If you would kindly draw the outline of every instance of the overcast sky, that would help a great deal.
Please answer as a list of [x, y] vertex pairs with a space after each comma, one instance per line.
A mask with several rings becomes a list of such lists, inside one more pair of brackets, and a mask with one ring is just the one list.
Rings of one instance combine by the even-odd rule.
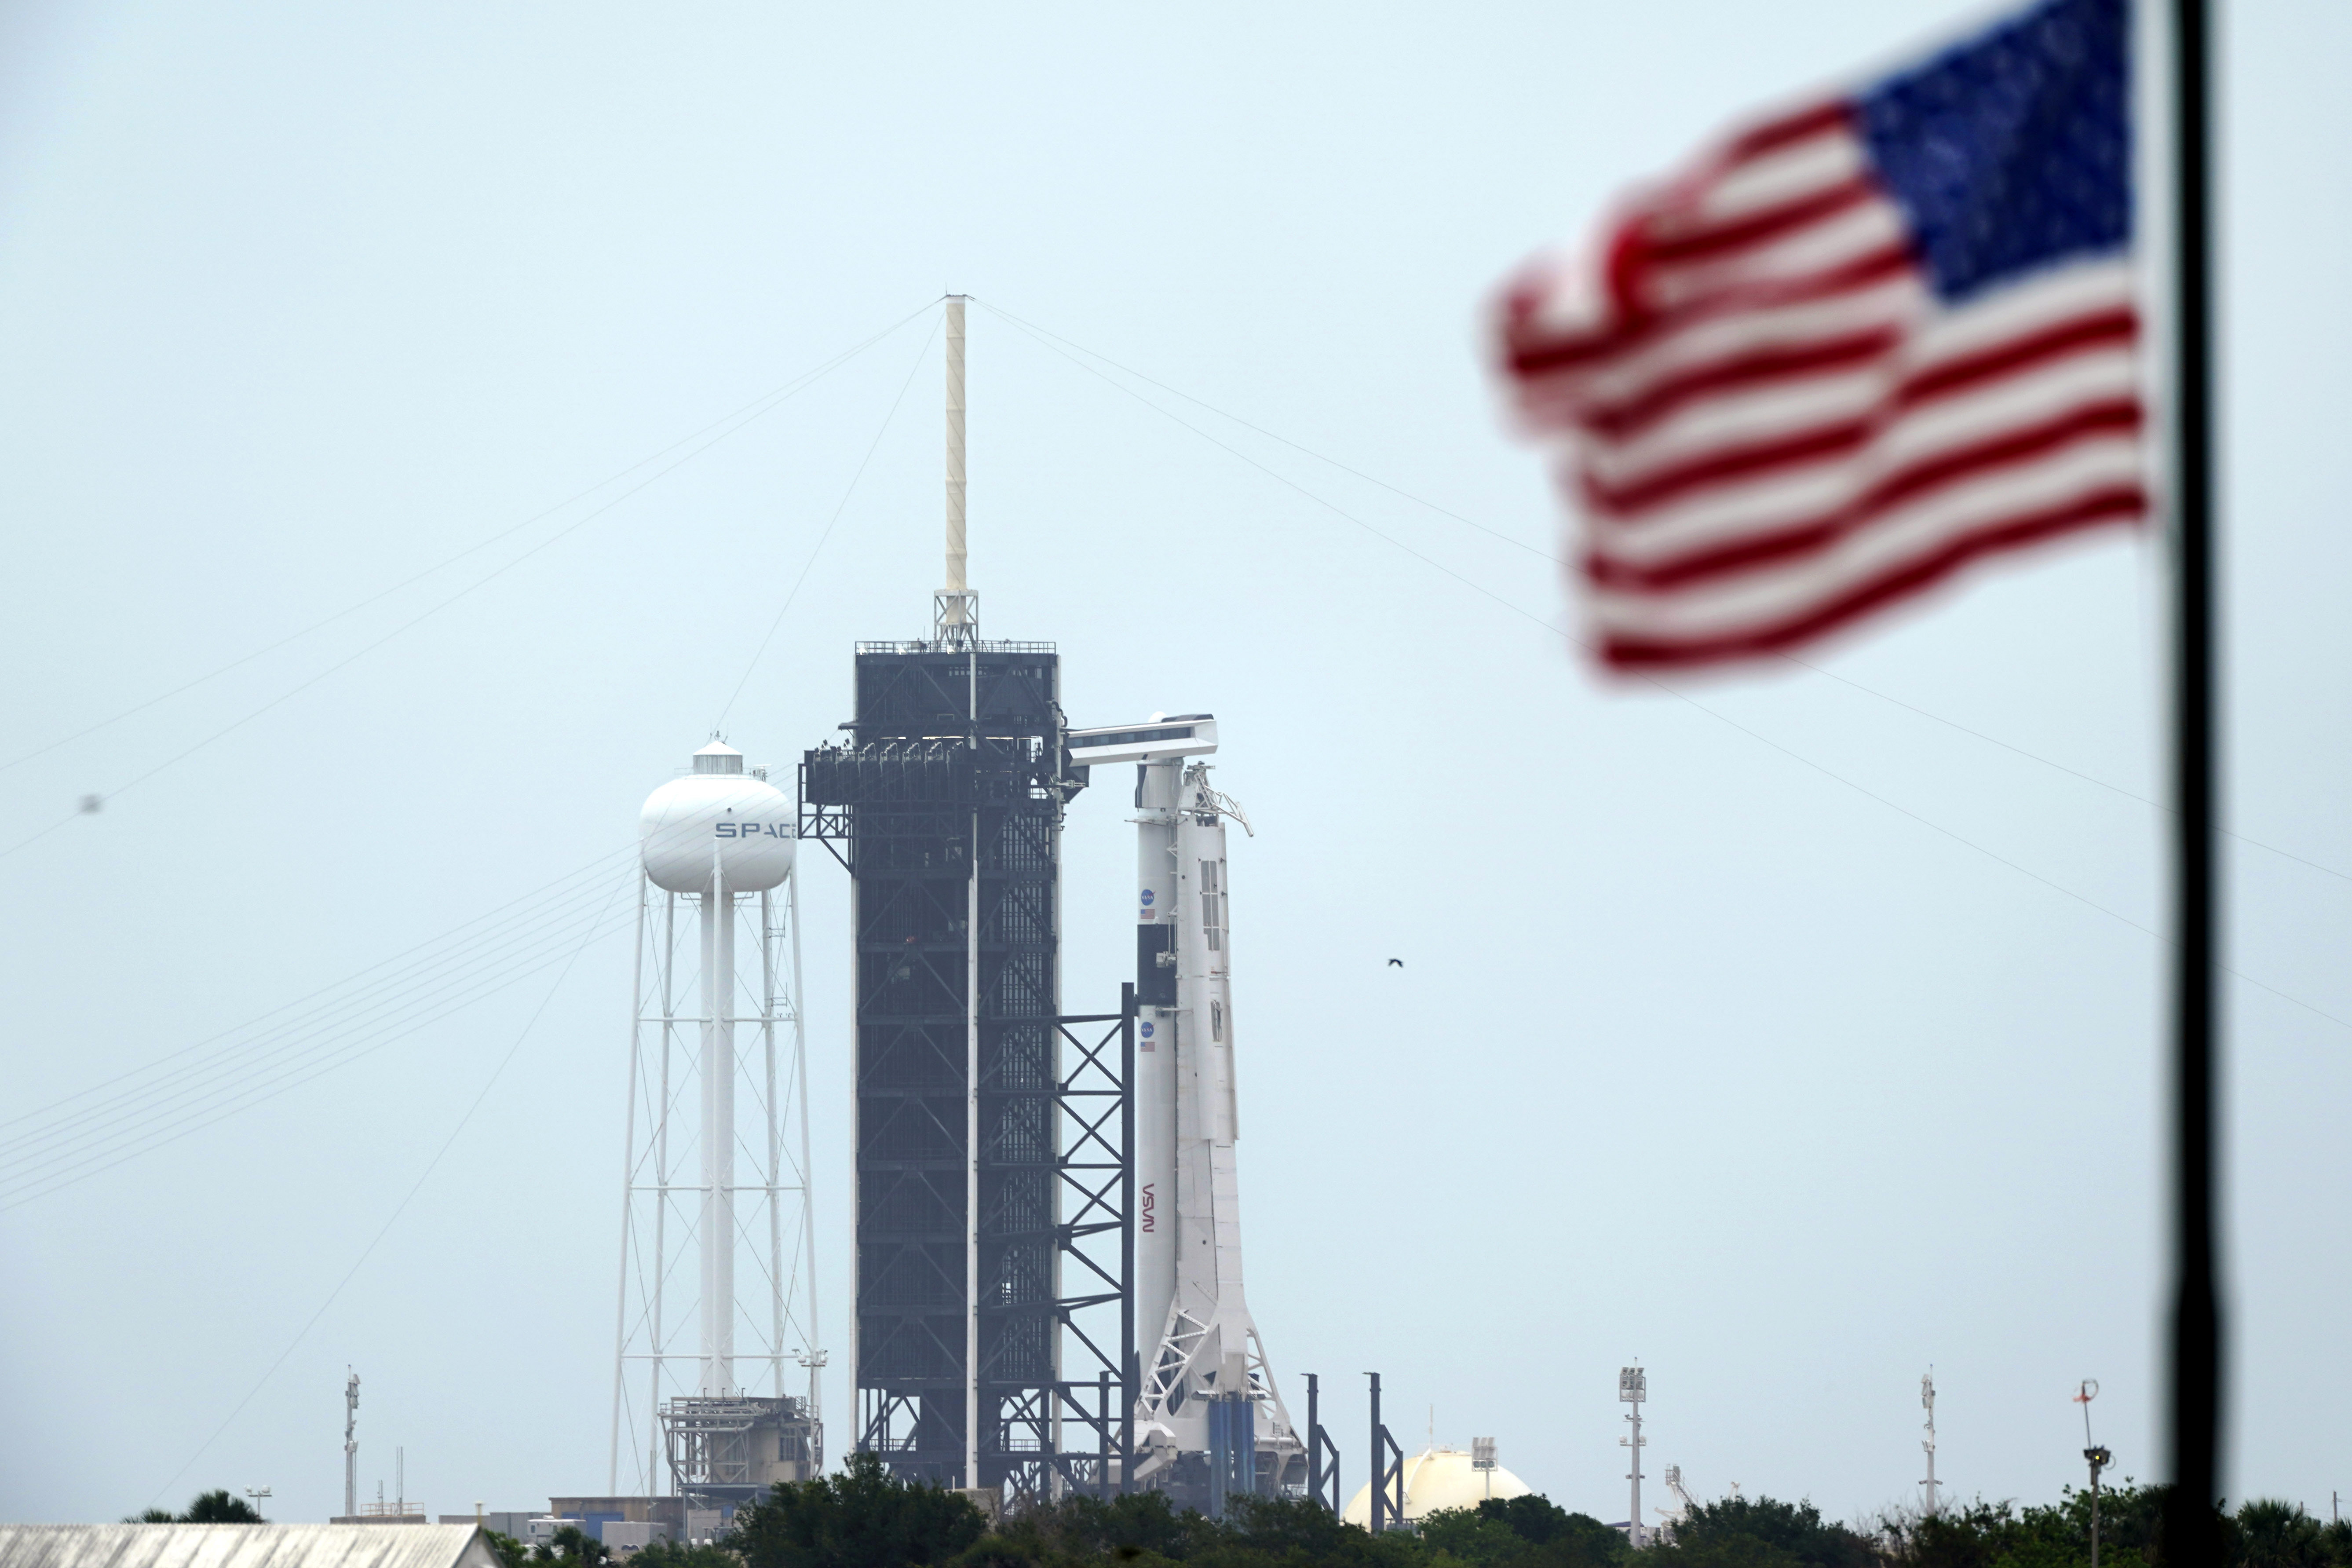
[[[939, 294], [970, 290], [972, 568], [989, 635], [1059, 641], [1074, 722], [1213, 710], [1225, 740], [1216, 775], [1258, 829], [1232, 850], [1249, 1298], [1293, 1410], [1320, 1372], [1352, 1489], [1362, 1479], [1361, 1369], [1381, 1369], [1407, 1447], [1496, 1435], [1505, 1465], [1568, 1507], [1625, 1517], [1616, 1368], [1649, 1367], [1652, 1500], [1671, 1461], [1696, 1494], [1808, 1496], [1839, 1518], [1917, 1496], [1921, 1372], [1941, 1386], [1939, 1476], [1964, 1494], [2046, 1500], [2081, 1474], [2078, 1379], [2125, 1475], [2160, 1470], [2160, 559], [2118, 532], [1980, 575], [1921, 614], [1789, 667], [1663, 690], [1597, 681], [1563, 639], [1556, 513], [1538, 461], [1502, 428], [1479, 363], [1478, 310], [1498, 277], [1724, 121], [1955, 26], [1948, 0], [1632, 5], [206, 7], [14, 5], [0, 22], [0, 470], [8, 550], [0, 693], [0, 1117], [23, 1115], [178, 1050], [233, 1116], [160, 1123], [187, 1134], [0, 1214], [0, 1518], [102, 1521], [210, 1487], [273, 1487], [276, 1517], [320, 1520], [340, 1506], [343, 1368], [363, 1375], [361, 1468], [438, 1511], [529, 1508], [604, 1486], [630, 951], [541, 889], [568, 875], [624, 906], [635, 808], [713, 730], [780, 768], [847, 717], [850, 643], [923, 631], [939, 571]], [[2347, 934], [2352, 934], [2345, 378], [2352, 11], [2279, 0], [2224, 7], [2230, 937], [2231, 1497], [2352, 1488]], [[207, 1041], [514, 901], [497, 929], [571, 963], [530, 967], [488, 945], [479, 999], [310, 1082], [216, 1059]], [[845, 879], [812, 855], [803, 885], [826, 1320], [845, 1318], [848, 1015]], [[1065, 999], [1112, 1005], [1130, 955], [1126, 784], [1108, 777], [1068, 817]], [[898, 331], [740, 428], [712, 424], [898, 322]], [[1065, 359], [989, 307], [1047, 329], [1207, 405]], [[262, 648], [258, 658], [72, 742], [15, 760]], [[849, 1436], [837, 1345], [833, 1448]]]

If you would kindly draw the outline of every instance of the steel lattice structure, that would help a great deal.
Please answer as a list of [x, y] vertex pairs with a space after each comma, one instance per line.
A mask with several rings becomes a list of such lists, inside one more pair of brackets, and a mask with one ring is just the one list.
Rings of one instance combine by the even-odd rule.
[[825, 843], [852, 876], [856, 948], [856, 1262], [851, 1376], [857, 1404], [855, 1444], [913, 1478], [1041, 1498], [1065, 1487], [1098, 1491], [1124, 1474], [1136, 1389], [1132, 1320], [1132, 998], [1117, 1013], [1064, 1014], [1059, 989], [1059, 844], [1064, 808], [1087, 781], [1066, 763], [1054, 645], [940, 636], [928, 642], [858, 645], [850, 743], [811, 750], [801, 765], [801, 837]]
[[[750, 1496], [780, 1476], [803, 1479], [824, 1467], [818, 1373], [827, 1360], [818, 1336], [796, 872], [774, 891], [677, 893], [640, 878], [608, 1489], [617, 1494], [625, 1476], [640, 1492]], [[752, 1167], [727, 1181], [731, 1285], [714, 1304], [693, 1281], [709, 1194], [700, 1129], [684, 1107], [709, 1065], [703, 970], [713, 956], [692, 934], [706, 903], [733, 929], [731, 941], [757, 961], [721, 971], [722, 1017], [746, 1037], [729, 1073], [744, 1096], [724, 1125]], [[729, 1355], [727, 1387], [707, 1387], [711, 1315], [721, 1311], [746, 1338], [744, 1353]]]

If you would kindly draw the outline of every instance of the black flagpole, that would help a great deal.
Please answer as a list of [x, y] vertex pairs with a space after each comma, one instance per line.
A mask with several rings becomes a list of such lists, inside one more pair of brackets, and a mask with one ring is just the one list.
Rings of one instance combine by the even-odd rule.
[[2216, 810], [2211, 364], [2210, 16], [2206, 0], [2173, 0], [2176, 353], [2173, 390], [2177, 403], [2174, 717], [2178, 952], [2173, 1005], [2175, 1033], [2175, 1257], [2170, 1409], [2174, 1490], [2167, 1530], [2167, 1559], [2181, 1565], [2221, 1563], [2215, 1515], [2220, 1405], [2220, 1319], [2215, 1247]]

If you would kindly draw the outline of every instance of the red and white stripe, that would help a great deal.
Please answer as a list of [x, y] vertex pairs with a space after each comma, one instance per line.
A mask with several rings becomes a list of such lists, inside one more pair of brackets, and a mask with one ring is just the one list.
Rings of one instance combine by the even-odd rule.
[[1579, 555], [1601, 655], [1616, 666], [1676, 665], [1752, 656], [1792, 646], [1928, 585], [1990, 552], [2147, 513], [2135, 279], [2127, 259], [2063, 265], [1948, 309], [1937, 300], [1916, 263], [1899, 211], [1876, 182], [1843, 102], [1783, 116], [1734, 138], [1673, 182], [1637, 197], [1594, 258], [1530, 272], [1506, 292], [1501, 322], [1505, 361], [1528, 422], [1559, 447], [1562, 479], [1585, 524]]

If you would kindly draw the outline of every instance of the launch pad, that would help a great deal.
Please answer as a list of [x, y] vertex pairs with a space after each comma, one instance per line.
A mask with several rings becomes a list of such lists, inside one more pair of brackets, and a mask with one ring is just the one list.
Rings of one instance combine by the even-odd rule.
[[[1007, 1508], [1148, 1488], [1218, 1516], [1231, 1497], [1321, 1491], [1243, 1296], [1226, 824], [1248, 819], [1208, 781], [1217, 724], [1205, 713], [1073, 731], [1062, 711], [1060, 656], [1052, 642], [984, 640], [965, 573], [962, 299], [947, 300], [947, 570], [928, 638], [856, 644], [846, 736], [803, 754], [793, 802], [717, 739], [642, 810], [639, 947], [610, 1482], [617, 1493], [625, 1424], [650, 1489], [663, 1469], [678, 1495], [735, 1503], [824, 1468], [807, 1121], [799, 971], [797, 845], [822, 844], [851, 878], [854, 1018], [853, 1444], [905, 1479], [961, 1489]], [[1136, 977], [1093, 1011], [1066, 1011], [1061, 973], [1061, 831], [1094, 767], [1138, 763]], [[698, 1262], [697, 1354], [684, 1352], [660, 1286], [690, 1239]], [[757, 1011], [742, 1010], [736, 931], [756, 915]], [[746, 1312], [735, 1285], [739, 1253], [765, 1273], [765, 1312]], [[702, 1111], [688, 1155], [679, 1102], [672, 1068], [691, 1072]], [[744, 1194], [769, 1228], [762, 1250], [737, 1214]], [[784, 1394], [786, 1361], [808, 1370], [806, 1398]], [[624, 1373], [650, 1363], [645, 1400], [632, 1403]], [[738, 1027], [757, 1028], [757, 1068], [737, 1054]], [[741, 1373], [764, 1362], [773, 1393], [754, 1396]], [[752, 1084], [754, 1128], [737, 1116], [738, 1079]], [[654, 1265], [633, 1291], [632, 1267], [648, 1240]], [[739, 1148], [760, 1163], [753, 1183], [740, 1180]], [[690, 964], [681, 914], [700, 931]], [[785, 1269], [787, 1225], [802, 1244]], [[761, 1342], [737, 1356], [738, 1328]]]

